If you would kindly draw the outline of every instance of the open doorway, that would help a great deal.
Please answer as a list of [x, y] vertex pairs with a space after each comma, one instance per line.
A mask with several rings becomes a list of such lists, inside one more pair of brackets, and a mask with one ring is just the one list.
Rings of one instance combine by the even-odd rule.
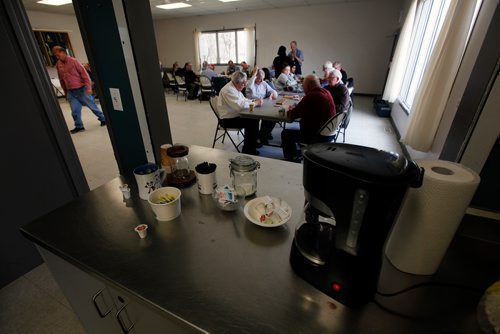
[[[59, 105], [69, 130], [75, 127], [71, 109], [60, 83], [55, 65], [57, 60], [52, 53], [52, 46], [59, 45], [66, 49], [69, 56], [73, 57], [83, 64], [87, 65], [88, 61], [77, 20], [72, 5], [56, 6], [41, 5], [34, 0], [22, 0], [34, 34], [39, 46], [39, 52], [45, 64], [45, 69], [51, 81], [54, 93], [58, 98]], [[118, 176], [119, 171], [108, 132], [106, 126], [101, 126], [100, 122], [92, 112], [86, 107], [82, 107], [82, 120], [86, 130], [71, 135], [76, 150], [90, 189], [94, 189]], [[94, 96], [97, 106], [102, 110], [98, 96]]]

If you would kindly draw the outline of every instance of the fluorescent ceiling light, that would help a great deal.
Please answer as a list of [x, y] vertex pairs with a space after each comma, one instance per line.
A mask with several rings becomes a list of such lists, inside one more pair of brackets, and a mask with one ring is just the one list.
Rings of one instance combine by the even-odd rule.
[[180, 2], [176, 3], [175, 3], [160, 5], [158, 5], [155, 7], [167, 10], [174, 9], [182, 8], [191, 7], [192, 5], [186, 3]]
[[36, 2], [38, 3], [47, 5], [58, 6], [64, 5], [72, 3], [72, 0], [41, 0]]
[[241, 0], [218, 0], [221, 2], [232, 2], [239, 1]]

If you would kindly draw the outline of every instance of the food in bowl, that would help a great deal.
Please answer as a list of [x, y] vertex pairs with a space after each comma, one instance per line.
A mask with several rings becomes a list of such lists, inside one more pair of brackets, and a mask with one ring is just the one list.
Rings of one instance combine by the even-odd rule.
[[164, 187], [154, 190], [149, 196], [148, 201], [152, 209], [155, 214], [157, 220], [162, 221], [167, 221], [172, 220], [179, 216], [181, 212], [181, 192], [178, 188], [172, 187]]
[[176, 197], [174, 195], [168, 194], [164, 194], [166, 195], [162, 195], [155, 203], [158, 204], [162, 204], [169, 203], [175, 200]]

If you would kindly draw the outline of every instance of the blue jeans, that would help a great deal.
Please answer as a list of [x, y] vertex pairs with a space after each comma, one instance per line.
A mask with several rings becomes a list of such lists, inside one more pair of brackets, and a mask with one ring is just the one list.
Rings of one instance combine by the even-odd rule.
[[101, 110], [97, 106], [92, 95], [86, 93], [86, 87], [84, 86], [77, 89], [68, 90], [68, 101], [70, 105], [72, 111], [72, 115], [75, 124], [75, 128], [83, 128], [83, 123], [81, 118], [81, 114], [82, 106], [88, 107], [97, 117], [99, 121], [105, 121], [105, 117]]

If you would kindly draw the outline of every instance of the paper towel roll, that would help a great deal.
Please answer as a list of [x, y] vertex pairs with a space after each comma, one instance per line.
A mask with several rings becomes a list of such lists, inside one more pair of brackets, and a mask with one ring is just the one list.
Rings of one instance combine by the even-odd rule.
[[408, 273], [424, 275], [431, 275], [436, 272], [451, 241], [475, 192], [480, 180], [479, 176], [472, 170], [462, 165], [448, 161], [434, 160], [417, 160], [418, 165], [426, 170], [421, 188], [410, 188], [404, 199], [386, 246], [386, 255], [392, 264], [400, 270]]

